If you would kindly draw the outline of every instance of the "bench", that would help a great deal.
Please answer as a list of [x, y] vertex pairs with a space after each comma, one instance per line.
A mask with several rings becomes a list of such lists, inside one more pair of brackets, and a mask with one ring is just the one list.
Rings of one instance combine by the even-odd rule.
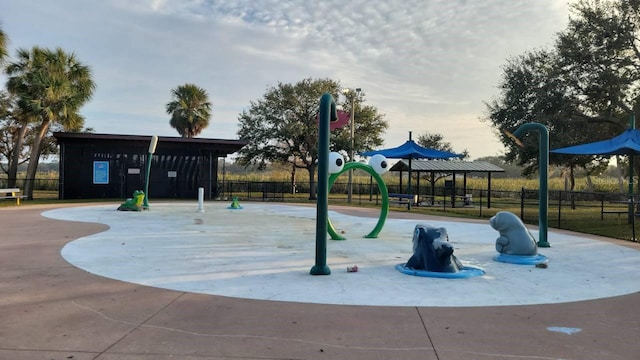
[[[606, 208], [604, 202], [601, 202], [601, 220], [605, 219], [604, 218], [604, 214], [617, 214], [619, 219], [620, 215], [626, 214], [630, 215], [630, 212], [628, 208], [624, 209], [612, 207]], [[630, 200], [618, 200], [616, 201], [610, 201], [610, 204], [616, 206], [617, 204], [621, 204], [630, 205], [635, 203]]]
[[629, 214], [629, 211], [627, 210], [622, 211], [618, 210], [601, 210], [601, 220], [605, 219], [604, 218], [604, 214], [617, 214], [619, 218], [621, 214]]
[[26, 197], [25, 195], [20, 195], [21, 190], [18, 188], [6, 188], [4, 189], [0, 189], [0, 199], [15, 199], [16, 201], [16, 205], [20, 205], [20, 200]]
[[391, 199], [396, 199], [391, 202], [397, 203], [395, 204], [402, 205], [407, 204], [409, 210], [411, 206], [416, 204], [418, 200], [418, 195], [404, 194], [391, 193], [387, 195]]
[[438, 205], [441, 203], [440, 202], [435, 200], [435, 196], [427, 195], [421, 195], [416, 204], [416, 205], [421, 206], [433, 206]]

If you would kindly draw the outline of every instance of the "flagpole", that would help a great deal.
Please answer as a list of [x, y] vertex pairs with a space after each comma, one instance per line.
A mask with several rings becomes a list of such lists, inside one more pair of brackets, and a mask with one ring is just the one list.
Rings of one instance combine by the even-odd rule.
[[[634, 225], [635, 215], [635, 211], [633, 202], [634, 198], [633, 193], [634, 195], [634, 175], [633, 177], [634, 171], [634, 157], [631, 152], [629, 155], [629, 194], [628, 217], [628, 223]], [[635, 129], [635, 114], [631, 113], [629, 120], [629, 126], [631, 130]], [[632, 241], [636, 241], [635, 237]]]
[[[408, 179], [408, 192], [406, 192], [410, 195], [414, 195], [412, 193], [411, 183], [412, 171], [412, 156], [410, 156], [409, 159]], [[409, 131], [409, 141], [412, 141], [412, 131]], [[409, 204], [411, 203], [410, 201]], [[409, 207], [410, 209], [410, 204]]]

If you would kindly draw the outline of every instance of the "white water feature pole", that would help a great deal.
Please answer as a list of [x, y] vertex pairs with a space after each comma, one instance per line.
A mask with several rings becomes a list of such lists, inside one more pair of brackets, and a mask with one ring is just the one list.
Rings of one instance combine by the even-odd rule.
[[203, 205], [204, 201], [204, 189], [203, 187], [199, 187], [198, 190], [198, 212], [203, 213], [205, 212]]

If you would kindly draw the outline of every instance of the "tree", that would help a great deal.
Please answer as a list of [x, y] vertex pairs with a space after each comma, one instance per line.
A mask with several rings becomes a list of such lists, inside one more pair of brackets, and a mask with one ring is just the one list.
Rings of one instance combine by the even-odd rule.
[[[628, 119], [640, 110], [640, 51], [639, 47], [640, 23], [640, 3], [636, 0], [598, 1], [583, 1], [573, 6], [576, 16], [570, 23], [567, 30], [559, 35], [557, 47], [562, 60], [561, 64], [580, 94], [585, 113], [600, 124], [602, 130], [595, 136], [584, 142], [611, 138], [624, 130], [629, 123]], [[595, 166], [585, 167], [588, 175], [601, 172], [606, 168], [609, 157], [593, 157]], [[640, 170], [640, 164], [636, 163], [636, 171]], [[571, 157], [575, 161], [581, 157]], [[574, 181], [572, 177], [572, 190]]]
[[182, 137], [192, 138], [201, 133], [210, 123], [212, 105], [209, 101], [207, 92], [203, 89], [193, 84], [185, 84], [171, 90], [172, 100], [166, 104], [166, 113], [171, 115], [170, 123], [171, 127], [175, 128]]
[[476, 159], [475, 161], [484, 161], [490, 163], [499, 167], [505, 170], [505, 173], [497, 172], [492, 175], [493, 178], [516, 178], [520, 177], [523, 171], [522, 167], [512, 163], [505, 161], [504, 156], [487, 156]]
[[0, 91], [0, 158], [5, 158], [7, 162], [7, 166], [0, 164], [0, 168], [7, 174], [7, 187], [16, 187], [17, 174], [18, 166], [28, 160], [27, 148], [22, 145], [28, 130], [28, 126], [24, 126], [19, 119], [21, 115], [17, 106], [17, 98], [4, 91]]
[[[262, 99], [251, 102], [250, 107], [239, 115], [240, 128], [238, 132], [240, 139], [249, 141], [247, 145], [240, 150], [238, 161], [241, 165], [257, 164], [263, 166], [271, 162], [291, 164], [292, 168], [306, 169], [309, 173], [310, 199], [315, 199], [315, 174], [318, 157], [318, 134], [317, 117], [320, 97], [325, 93], [331, 93], [336, 100], [341, 89], [338, 82], [328, 79], [312, 79], [308, 78], [293, 84], [280, 83], [268, 89]], [[381, 134], [388, 126], [374, 107], [363, 105], [365, 95], [361, 93], [355, 109], [355, 133], [354, 144], [355, 152], [369, 150], [382, 144]], [[332, 151], [341, 151], [344, 156], [349, 148], [350, 129], [335, 130], [331, 135], [331, 143]]]
[[[417, 142], [420, 146], [440, 151], [444, 151], [453, 153], [457, 153], [453, 149], [453, 148], [450, 142], [444, 141], [444, 135], [437, 133], [432, 133], [426, 132], [418, 136]], [[439, 179], [447, 177], [450, 174], [433, 174], [433, 181], [435, 184]], [[466, 148], [461, 154], [463, 156], [459, 159], [464, 159], [469, 157], [469, 153]], [[432, 177], [430, 176], [425, 175], [421, 178], [431, 183]], [[418, 172], [415, 176], [419, 176]]]
[[[640, 59], [636, 41], [639, 19], [636, 1], [628, 0], [610, 1], [584, 0], [572, 5], [572, 12], [567, 29], [559, 34], [552, 49], [534, 50], [508, 60], [503, 70], [499, 97], [486, 105], [488, 112], [486, 118], [499, 132], [503, 143], [507, 147], [506, 161], [515, 161], [525, 167], [525, 174], [530, 174], [537, 169], [537, 141], [535, 136], [527, 136], [523, 142], [525, 146], [521, 149], [505, 134], [505, 130], [511, 132], [524, 123], [536, 121], [545, 125], [549, 128], [551, 149], [605, 139], [620, 133], [630, 117], [638, 106], [640, 78]], [[567, 156], [550, 154], [550, 163], [567, 167], [573, 187], [574, 181], [573, 172], [576, 167], [582, 167], [589, 171], [599, 171], [608, 158], [593, 156]]]
[[[22, 113], [15, 101], [16, 97], [12, 96], [5, 92], [0, 91], [0, 160], [5, 159], [7, 164], [0, 162], [0, 170], [7, 174], [7, 187], [16, 187], [17, 179], [18, 167], [23, 164], [28, 162], [31, 148], [34, 141], [34, 135], [35, 121], [22, 120], [27, 114]], [[51, 125], [47, 135], [42, 142], [41, 156], [53, 155], [58, 153], [58, 146], [55, 140], [51, 134], [56, 131], [70, 131], [93, 132], [93, 128], [80, 129], [73, 127], [65, 127], [57, 122]]]
[[[428, 148], [434, 149], [440, 151], [444, 151], [448, 152], [457, 153], [453, 148], [450, 142], [445, 142], [443, 134], [437, 133], [432, 133], [426, 132], [418, 136], [417, 143], [422, 146]], [[464, 149], [460, 154], [463, 156], [459, 159], [465, 159], [469, 157], [468, 149]]]
[[[567, 146], [585, 140], [592, 135], [582, 131], [586, 125], [585, 120], [579, 116], [580, 112], [578, 98], [572, 95], [572, 91], [559, 66], [557, 54], [542, 50], [537, 50], [510, 59], [504, 69], [503, 80], [499, 87], [502, 92], [500, 98], [487, 106], [489, 110], [489, 119], [495, 127], [501, 131], [502, 141], [508, 150], [504, 157], [507, 162], [514, 162], [524, 167], [524, 175], [528, 176], [537, 170], [538, 143], [535, 137], [530, 136], [522, 140], [525, 146], [521, 148], [504, 134], [504, 130], [511, 132], [524, 123], [537, 122], [544, 124], [549, 128], [552, 148]], [[568, 164], [572, 167], [579, 164], [586, 167], [594, 158], [583, 158], [581, 163]], [[567, 162], [564, 158], [552, 155], [550, 159], [550, 163]]]
[[[350, 114], [353, 108], [354, 114], [354, 153], [356, 154], [376, 148], [383, 145], [384, 141], [382, 135], [388, 127], [388, 123], [384, 119], [384, 115], [379, 113], [377, 108], [371, 105], [366, 105], [366, 94], [360, 90], [355, 96], [345, 95], [343, 102], [338, 102], [341, 107], [343, 112]], [[343, 127], [333, 131], [331, 141], [332, 151], [340, 152], [347, 161], [349, 158], [349, 151], [351, 147], [351, 143], [350, 139], [351, 135], [350, 124], [348, 124]], [[341, 93], [345, 93], [344, 89]]]
[[8, 54], [8, 39], [1, 27], [0, 29], [0, 63], [1, 65], [4, 61], [4, 60]]
[[33, 140], [31, 145], [24, 190], [26, 196], [32, 200], [35, 176], [46, 137], [52, 125], [59, 125], [66, 130], [80, 130], [84, 123], [84, 119], [79, 113], [81, 106], [92, 97], [95, 85], [91, 77], [91, 71], [89, 67], [82, 64], [73, 53], [67, 53], [59, 48], [52, 50], [41, 48], [36, 46], [29, 50], [19, 49], [17, 53], [17, 61], [8, 64], [5, 71], [8, 76], [7, 89], [18, 98], [17, 103], [20, 115], [19, 120], [21, 126], [33, 126]]

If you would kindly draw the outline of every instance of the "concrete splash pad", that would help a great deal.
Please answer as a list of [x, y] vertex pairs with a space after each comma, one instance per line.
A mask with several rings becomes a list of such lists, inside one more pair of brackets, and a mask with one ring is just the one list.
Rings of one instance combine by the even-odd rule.
[[[494, 262], [496, 232], [489, 225], [448, 221], [389, 219], [377, 240], [361, 238], [375, 225], [377, 218], [356, 217], [331, 211], [329, 216], [338, 230], [345, 231], [346, 241], [328, 241], [327, 264], [333, 270], [330, 276], [311, 276], [308, 271], [314, 263], [315, 245], [315, 207], [245, 203], [242, 210], [227, 210], [227, 203], [205, 203], [206, 213], [198, 213], [196, 203], [153, 203], [150, 211], [137, 213], [115, 211], [117, 204], [58, 209], [45, 212], [44, 216], [55, 219], [103, 223], [110, 226], [110, 230], [68, 243], [60, 252], [68, 262], [91, 273], [128, 282], [175, 290], [243, 298], [329, 304], [399, 306], [491, 306], [557, 303], [610, 297], [640, 291], [640, 282], [632, 275], [640, 272], [640, 251], [606, 242], [553, 232], [548, 233], [552, 248], [540, 249], [549, 260], [549, 268]], [[413, 229], [416, 223], [424, 223], [447, 228], [456, 255], [464, 264], [485, 269], [486, 275], [464, 279], [447, 279], [406, 276], [393, 268], [397, 264], [406, 261], [411, 255]], [[347, 272], [346, 267], [358, 264], [359, 272]]]

